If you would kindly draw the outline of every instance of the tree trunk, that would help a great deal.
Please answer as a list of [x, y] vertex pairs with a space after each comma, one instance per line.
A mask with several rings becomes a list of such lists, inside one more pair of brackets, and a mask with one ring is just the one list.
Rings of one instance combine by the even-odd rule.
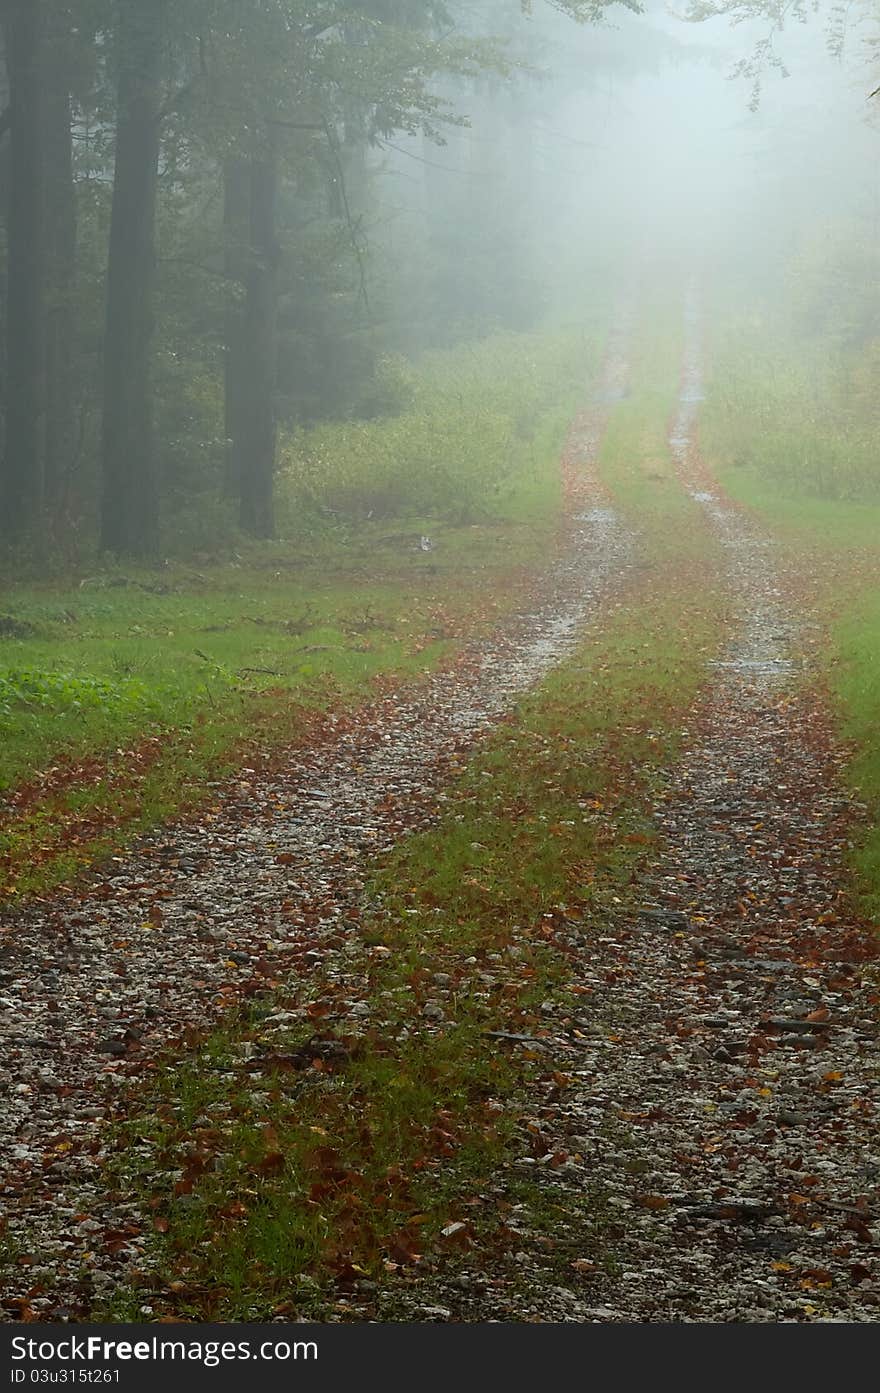
[[224, 385], [226, 456], [226, 491], [230, 497], [241, 497], [241, 487], [237, 443], [241, 442], [245, 353], [243, 326], [244, 294], [247, 280], [248, 250], [250, 243], [251, 193], [250, 167], [247, 161], [231, 157], [224, 166], [224, 268], [228, 286], [225, 319]]
[[74, 461], [73, 343], [75, 326], [74, 299], [76, 274], [77, 231], [72, 149], [70, 79], [71, 53], [70, 12], [64, 7], [47, 37], [46, 62], [46, 98], [44, 107], [45, 211], [47, 270], [45, 496], [50, 509], [59, 503]]
[[[0, 36], [4, 46], [3, 61], [0, 65], [0, 103], [3, 113], [0, 123], [0, 225], [4, 232], [8, 229], [11, 173], [10, 129], [11, 123], [10, 93], [8, 75], [8, 45], [10, 34], [7, 6], [4, 0], [0, 0]], [[4, 435], [7, 393], [7, 338], [6, 327], [8, 322], [7, 303], [8, 281], [3, 274], [0, 278], [0, 508], [3, 507], [5, 491], [5, 457]], [[4, 524], [0, 519], [0, 540], [4, 534]]]
[[240, 522], [244, 531], [264, 540], [274, 535], [274, 479], [276, 444], [275, 398], [277, 378], [277, 298], [278, 250], [276, 239], [277, 164], [274, 151], [264, 160], [253, 161], [250, 167], [250, 236], [242, 342], [240, 416], [234, 447], [235, 467], [240, 483]]
[[368, 187], [368, 143], [363, 121], [357, 117], [355, 103], [349, 103], [349, 110], [343, 126], [342, 139], [336, 141], [334, 149], [328, 153], [328, 171], [329, 183], [328, 212], [330, 217], [343, 221], [349, 220], [355, 225], [361, 221], [366, 211]]
[[156, 248], [156, 224], [163, 45], [168, 0], [119, 0], [119, 81], [115, 168], [108, 268], [102, 451], [103, 481], [101, 541], [103, 549], [136, 555], [155, 554], [159, 543], [158, 485], [154, 449], [151, 369]]
[[45, 311], [44, 302], [45, 268], [43, 210], [43, 0], [6, 0], [4, 11], [11, 117], [11, 152], [8, 244], [6, 437], [0, 493], [0, 525], [9, 539], [21, 538], [36, 527], [42, 509], [45, 417]]

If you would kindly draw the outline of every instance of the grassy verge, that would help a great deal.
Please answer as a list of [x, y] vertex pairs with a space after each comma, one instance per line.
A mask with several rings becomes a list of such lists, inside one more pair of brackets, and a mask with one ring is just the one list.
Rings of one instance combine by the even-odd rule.
[[[16, 898], [46, 892], [157, 824], [199, 804], [208, 784], [311, 733], [314, 711], [368, 695], [378, 677], [412, 678], [438, 662], [465, 633], [475, 633], [515, 599], [518, 582], [552, 547], [562, 503], [558, 461], [567, 425], [597, 354], [595, 341], [526, 335], [520, 351], [530, 354], [529, 389], [498, 376], [509, 366], [512, 344], [459, 352], [423, 368], [409, 409], [433, 436], [442, 409], [450, 415], [442, 442], [456, 466], [431, 495], [401, 494], [407, 506], [434, 506], [433, 516], [381, 517], [324, 516], [310, 538], [247, 549], [224, 562], [205, 555], [194, 566], [170, 565], [158, 570], [108, 570], [31, 585], [6, 583], [0, 603], [0, 890]], [[392, 423], [381, 420], [356, 427], [361, 445], [355, 451], [349, 426], [326, 428], [321, 447], [337, 472], [366, 489], [372, 467], [379, 473]], [[468, 498], [471, 521], [449, 516], [458, 493]]]
[[[505, 1156], [520, 1117], [523, 1084], [548, 1067], [538, 1050], [510, 1053], [487, 1033], [541, 1036], [545, 999], [571, 1017], [588, 1009], [569, 973], [572, 923], [582, 925], [586, 943], [611, 896], [625, 897], [653, 838], [646, 812], [722, 634], [723, 613], [708, 532], [694, 524], [672, 548], [664, 538], [670, 517], [682, 506], [669, 476], [649, 508], [641, 506], [644, 478], [665, 455], [663, 443], [675, 388], [624, 403], [602, 456], [606, 475], [647, 527], [650, 572], [636, 577], [599, 631], [480, 747], [447, 795], [448, 812], [428, 831], [408, 838], [375, 873], [367, 913], [344, 944], [346, 978], [359, 975], [369, 1026], [352, 1010], [332, 959], [307, 986], [292, 984], [210, 1037], [197, 1057], [162, 1072], [120, 1140], [113, 1184], [122, 1193], [137, 1192], [157, 1231], [141, 1283], [117, 1294], [107, 1314], [117, 1320], [138, 1314], [221, 1320], [300, 1314], [337, 1317], [373, 1312], [401, 1272], [429, 1268], [457, 1249], [478, 1253], [503, 1240], [503, 1216], [484, 1212], [481, 1185]], [[523, 1204], [541, 1206], [538, 1187], [524, 1187]]]
[[0, 676], [0, 726], [3, 742], [0, 764], [5, 811], [0, 819], [0, 884], [10, 896], [45, 892], [145, 830], [198, 805], [208, 786], [242, 766], [263, 763], [274, 751], [311, 736], [318, 710], [368, 695], [379, 676], [413, 677], [439, 661], [461, 634], [492, 616], [474, 589], [463, 586], [455, 596], [413, 556], [409, 583], [400, 576], [331, 585], [315, 577], [296, 583], [255, 574], [215, 575], [198, 587], [183, 586], [156, 597], [133, 586], [66, 597], [77, 622], [73, 633], [55, 627], [50, 617], [56, 596], [15, 595], [16, 622], [34, 625], [32, 635], [3, 644], [6, 672]]
[[846, 737], [853, 742], [856, 753], [849, 768], [854, 787], [869, 805], [871, 825], [861, 838], [853, 858], [859, 881], [863, 908], [880, 925], [880, 587], [876, 579], [855, 604], [849, 606], [845, 615], [833, 628], [833, 687], [842, 715], [841, 726]]

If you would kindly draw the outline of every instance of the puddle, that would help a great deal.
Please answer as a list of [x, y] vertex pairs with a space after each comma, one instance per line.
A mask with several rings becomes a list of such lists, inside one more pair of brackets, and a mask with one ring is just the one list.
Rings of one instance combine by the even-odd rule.
[[785, 658], [759, 659], [735, 658], [728, 660], [719, 660], [710, 664], [713, 668], [720, 669], [775, 672], [790, 671], [795, 667], [793, 660]]

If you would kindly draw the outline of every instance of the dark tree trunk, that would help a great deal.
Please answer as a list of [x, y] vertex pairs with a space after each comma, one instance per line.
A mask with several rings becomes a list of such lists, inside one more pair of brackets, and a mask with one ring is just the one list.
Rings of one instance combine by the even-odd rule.
[[276, 239], [277, 163], [273, 154], [250, 165], [250, 244], [247, 269], [246, 298], [242, 335], [240, 417], [234, 444], [235, 467], [240, 486], [240, 523], [244, 531], [260, 539], [274, 536], [274, 482], [276, 443], [275, 399], [277, 378], [277, 303], [278, 249]]
[[241, 497], [241, 486], [237, 445], [241, 442], [244, 380], [244, 332], [243, 319], [250, 239], [251, 197], [250, 167], [247, 161], [231, 157], [224, 166], [224, 224], [225, 272], [228, 287], [225, 320], [224, 384], [226, 456], [226, 491], [230, 497]]
[[40, 516], [43, 498], [45, 407], [45, 268], [43, 208], [43, 0], [6, 0], [3, 11], [10, 90], [10, 135], [11, 139], [8, 244], [6, 437], [0, 494], [0, 525], [9, 539], [16, 539], [35, 529]]
[[367, 142], [366, 137], [360, 129], [352, 123], [346, 123], [343, 141], [337, 144], [329, 159], [329, 186], [328, 209], [330, 217], [350, 222], [352, 233], [356, 232], [366, 210], [368, 185]]
[[136, 555], [155, 554], [159, 544], [158, 485], [154, 446], [151, 372], [157, 199], [163, 45], [168, 0], [119, 0], [119, 82], [115, 169], [108, 270], [102, 449], [103, 480], [101, 542], [105, 550]]
[[[2, 112], [0, 119], [0, 224], [5, 232], [8, 227], [8, 220], [11, 171], [10, 133], [11, 121], [10, 93], [8, 79], [8, 54], [9, 26], [6, 0], [0, 0], [0, 34], [4, 47], [3, 62], [0, 66], [0, 105]], [[8, 284], [6, 275], [0, 275], [0, 509], [4, 509], [5, 445], [5, 423], [7, 388], [7, 298]], [[0, 540], [4, 534], [4, 524], [0, 517]]]
[[44, 108], [45, 210], [47, 272], [45, 494], [48, 508], [58, 505], [73, 464], [74, 451], [73, 346], [75, 325], [74, 302], [76, 271], [77, 233], [71, 131], [71, 40], [69, 11], [63, 6], [47, 36], [46, 61], [46, 96]]

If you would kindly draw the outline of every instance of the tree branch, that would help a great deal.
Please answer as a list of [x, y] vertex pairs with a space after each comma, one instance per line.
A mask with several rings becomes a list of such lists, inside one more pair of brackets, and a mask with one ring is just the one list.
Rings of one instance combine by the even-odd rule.
[[367, 283], [366, 268], [363, 253], [352, 214], [348, 194], [344, 168], [340, 154], [337, 136], [329, 121], [325, 121], [324, 130], [333, 159], [340, 187], [343, 207], [353, 250], [358, 264], [361, 296], [369, 319], [372, 320], [372, 311]]

